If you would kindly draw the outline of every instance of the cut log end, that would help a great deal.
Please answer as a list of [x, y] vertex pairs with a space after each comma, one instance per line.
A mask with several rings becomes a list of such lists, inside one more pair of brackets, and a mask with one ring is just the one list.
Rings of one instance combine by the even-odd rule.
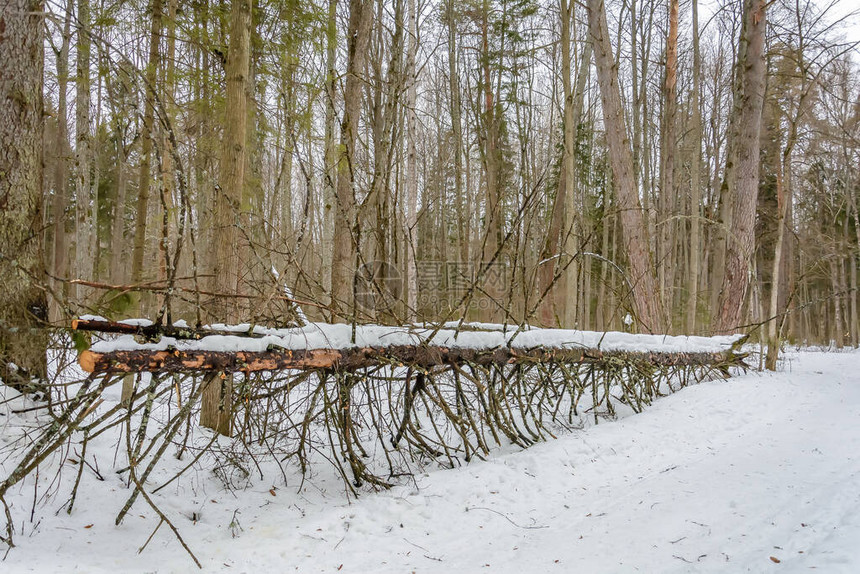
[[85, 372], [90, 373], [94, 373], [96, 369], [97, 358], [101, 355], [88, 350], [86, 350], [81, 352], [78, 361], [80, 366]]

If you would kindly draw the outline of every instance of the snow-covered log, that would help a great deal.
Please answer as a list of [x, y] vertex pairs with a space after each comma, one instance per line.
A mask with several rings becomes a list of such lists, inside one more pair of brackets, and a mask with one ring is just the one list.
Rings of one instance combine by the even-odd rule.
[[182, 325], [170, 327], [88, 320], [76, 324], [95, 330], [103, 324], [106, 332], [124, 334], [114, 340], [99, 342], [81, 354], [79, 361], [84, 370], [95, 373], [207, 371], [248, 372], [300, 369], [334, 369], [348, 371], [379, 365], [407, 365], [425, 369], [456, 364], [501, 365], [532, 363], [583, 363], [612, 365], [621, 362], [659, 366], [743, 366], [744, 355], [737, 352], [743, 337], [676, 337], [548, 329], [511, 328], [500, 325], [457, 325], [392, 327], [373, 325], [362, 326], [315, 324], [293, 329], [268, 329], [260, 327], [222, 325], [195, 330]]
[[91, 373], [211, 371], [240, 372], [273, 371], [295, 369], [332, 369], [348, 371], [379, 365], [409, 365], [425, 369], [456, 364], [499, 365], [542, 362], [555, 363], [588, 363], [597, 365], [614, 363], [647, 364], [655, 366], [717, 366], [725, 368], [743, 365], [744, 355], [731, 352], [698, 352], [688, 353], [604, 351], [597, 349], [534, 349], [502, 348], [482, 350], [433, 346], [393, 346], [338, 349], [280, 349], [256, 352], [252, 351], [171, 350], [119, 350], [103, 353], [83, 351], [79, 360], [81, 367]]

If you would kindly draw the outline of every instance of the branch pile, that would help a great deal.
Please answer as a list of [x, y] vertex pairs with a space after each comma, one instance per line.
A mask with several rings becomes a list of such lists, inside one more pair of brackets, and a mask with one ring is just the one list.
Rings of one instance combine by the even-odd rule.
[[[639, 412], [655, 398], [704, 379], [729, 377], [732, 368], [745, 368], [744, 355], [738, 351], [744, 337], [673, 337], [505, 327], [496, 325], [459, 325], [391, 327], [312, 324], [301, 328], [273, 329], [247, 326], [217, 326], [197, 330], [133, 325], [78, 322], [76, 328], [123, 334], [116, 339], [97, 343], [78, 357], [83, 369], [95, 375], [150, 372], [153, 381], [171, 381], [178, 373], [243, 374], [232, 404], [241, 405], [233, 415], [234, 426], [243, 441], [269, 441], [277, 434], [278, 450], [298, 461], [303, 471], [323, 427], [336, 465], [352, 485], [384, 485], [403, 472], [404, 461], [433, 460], [449, 466], [487, 455], [495, 445], [513, 444], [524, 447], [563, 431], [614, 414], [619, 407]], [[381, 460], [368, 461], [367, 452], [384, 451], [384, 468], [377, 468]]]
[[[213, 469], [229, 488], [235, 475], [250, 476], [253, 469], [276, 463], [285, 479], [290, 471], [311, 478], [317, 465], [332, 465], [354, 493], [363, 485], [386, 487], [428, 465], [451, 467], [488, 456], [495, 447], [513, 445], [524, 447], [622, 412], [639, 412], [657, 398], [700, 380], [729, 377], [733, 369], [745, 368], [742, 337], [670, 337], [457, 324], [397, 327], [312, 324], [279, 329], [248, 325], [191, 328], [182, 323], [166, 326], [140, 320], [113, 322], [89, 316], [75, 322], [74, 328], [109, 334], [79, 356], [80, 365], [91, 374], [85, 381], [59, 384], [43, 408], [51, 414], [26, 446], [15, 447], [13, 470], [0, 482], [0, 504], [8, 490], [45, 465], [79, 449], [83, 461], [87, 443], [100, 437], [125, 436], [127, 466], [116, 471], [126, 478], [131, 494], [115, 520], [119, 524], [138, 500], [143, 500], [159, 517], [183, 542], [169, 516], [159, 509], [157, 493], [194, 467]], [[201, 398], [213, 384], [230, 390], [232, 441], [218, 441], [218, 435], [197, 429]], [[168, 452], [181, 459], [186, 452], [194, 458], [158, 487], [150, 482]], [[136, 373], [129, 397], [117, 402], [110, 398], [109, 387], [125, 379], [123, 373]], [[80, 465], [66, 510], [71, 511], [82, 475]], [[8, 542], [11, 546], [12, 516], [7, 513]], [[233, 385], [223, 384], [232, 372]]]

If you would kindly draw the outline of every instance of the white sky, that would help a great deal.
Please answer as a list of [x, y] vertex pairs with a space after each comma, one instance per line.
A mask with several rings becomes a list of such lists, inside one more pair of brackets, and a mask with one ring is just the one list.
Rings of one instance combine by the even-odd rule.
[[[860, 42], [860, 3], [856, 0], [842, 0], [832, 9], [836, 18], [842, 19], [845, 26], [844, 32], [846, 41], [853, 42]], [[824, 3], [819, 0], [818, 3], [822, 6]]]
[[[860, 0], [813, 0], [821, 9], [831, 5], [828, 21], [832, 22], [840, 21], [839, 28], [845, 42], [860, 42]], [[700, 26], [707, 22], [710, 17], [720, 6], [724, 6], [728, 2], [733, 2], [739, 0], [700, 0]], [[860, 62], [860, 46], [854, 52], [855, 61]]]

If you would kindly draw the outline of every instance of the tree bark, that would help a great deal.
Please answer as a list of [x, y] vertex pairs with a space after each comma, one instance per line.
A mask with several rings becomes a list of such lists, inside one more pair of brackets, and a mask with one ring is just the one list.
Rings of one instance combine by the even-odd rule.
[[336, 211], [337, 156], [335, 139], [336, 127], [335, 101], [337, 76], [336, 63], [337, 33], [336, 22], [337, 0], [329, 0], [328, 7], [328, 27], [326, 33], [326, 67], [327, 71], [326, 86], [324, 148], [324, 167], [325, 171], [323, 188], [322, 239], [321, 249], [322, 253], [323, 287], [324, 293], [330, 296], [332, 292], [331, 273], [334, 249], [334, 234]]
[[[141, 137], [141, 158], [140, 162], [131, 264], [131, 283], [140, 283], [143, 278], [143, 265], [146, 243], [146, 237], [151, 181], [151, 162], [154, 116], [156, 101], [155, 97], [156, 83], [159, 66], [163, 7], [162, 0], [152, 0], [152, 14], [150, 26], [149, 53], [144, 85], [144, 107]], [[132, 396], [134, 383], [132, 377], [126, 377], [123, 382], [121, 400], [126, 401]], [[142, 314], [145, 294], [141, 294], [136, 301], [138, 314]]]
[[632, 289], [633, 302], [640, 330], [657, 334], [665, 329], [664, 313], [657, 289], [657, 284], [646, 239], [645, 224], [633, 173], [633, 159], [624, 119], [618, 82], [617, 67], [612, 54], [603, 0], [587, 0], [589, 28], [592, 40], [609, 155], [620, 216], [625, 251], [629, 262], [630, 274], [628, 278]]
[[341, 142], [337, 164], [337, 176], [331, 274], [331, 308], [333, 315], [345, 318], [352, 312], [354, 305], [355, 260], [357, 249], [354, 233], [356, 224], [354, 163], [361, 107], [362, 77], [365, 69], [373, 19], [373, 0], [350, 0], [349, 19], [347, 34], [348, 54], [344, 92], [344, 111], [341, 123]]
[[69, 205], [68, 174], [68, 159], [70, 152], [68, 140], [69, 132], [67, 115], [68, 111], [67, 95], [68, 83], [69, 50], [71, 33], [70, 29], [72, 17], [72, 1], [68, 0], [67, 4], [60, 52], [57, 57], [58, 102], [57, 117], [57, 137], [56, 137], [52, 209], [53, 237], [52, 262], [53, 273], [59, 280], [52, 283], [53, 292], [60, 297], [60, 301], [53, 300], [49, 301], [49, 318], [53, 323], [63, 319], [63, 309], [70, 290], [67, 284], [61, 280], [68, 277], [68, 234], [66, 228], [66, 211]]
[[[90, 61], [91, 43], [89, 35], [90, 31], [90, 0], [79, 0], [77, 8], [77, 37], [75, 123], [75, 194], [76, 216], [75, 265], [74, 274], [80, 278], [90, 278], [92, 255], [90, 248], [90, 235], [94, 230], [88, 216], [91, 202], [90, 145]], [[79, 304], [83, 299], [86, 290], [78, 287], [77, 299]]]
[[[566, 265], [564, 281], [564, 312], [562, 326], [575, 329], [577, 322], [577, 316], [579, 265], [575, 253], [578, 249], [577, 240], [579, 233], [579, 216], [577, 212], [575, 172], [575, 146], [578, 124], [577, 114], [581, 109], [583, 99], [580, 93], [574, 94], [571, 79], [571, 56], [570, 52], [572, 7], [567, 0], [561, 0], [560, 6], [561, 18], [561, 41], [562, 75], [564, 102], [564, 146], [562, 158], [563, 186], [559, 186], [564, 212], [563, 218], [565, 231], [564, 251], [566, 256], [557, 258], [557, 264], [563, 261]], [[582, 64], [586, 69], [590, 63], [584, 60]]]
[[[482, 269], [494, 259], [496, 264], [501, 263], [497, 257], [502, 238], [501, 186], [500, 175], [502, 162], [499, 137], [499, 122], [496, 111], [495, 95], [491, 75], [491, 58], [489, 42], [490, 24], [490, 9], [489, 0], [483, 0], [481, 11], [481, 33], [482, 89], [483, 103], [482, 122], [484, 130], [483, 137], [483, 155], [485, 182], [484, 226], [483, 248], [479, 265]], [[504, 291], [501, 285], [483, 280], [483, 288], [487, 297], [501, 303], [500, 299]], [[498, 316], [497, 303], [489, 300], [487, 306], [479, 314], [482, 320], [490, 322]]]
[[[252, 0], [232, 0], [230, 19], [230, 41], [226, 72], [227, 90], [220, 171], [220, 188], [216, 195], [215, 222], [217, 234], [211, 267], [214, 277], [214, 290], [219, 293], [242, 294], [243, 252], [242, 246], [245, 242], [238, 232], [241, 208], [245, 195], [245, 176], [247, 133], [247, 86], [250, 64], [250, 48]], [[221, 384], [210, 384], [203, 393], [200, 424], [224, 435], [230, 435], [232, 412], [232, 378], [221, 378]], [[215, 320], [234, 323], [244, 319], [245, 306], [239, 304], [244, 298], [233, 297], [217, 301], [213, 308]]]
[[731, 332], [740, 327], [742, 308], [750, 282], [750, 263], [753, 255], [755, 240], [755, 217], [758, 198], [760, 134], [765, 85], [766, 65], [765, 58], [766, 0], [745, 0], [738, 69], [739, 80], [735, 98], [735, 111], [738, 115], [737, 130], [732, 133], [738, 137], [732, 150], [735, 156], [734, 171], [729, 182], [729, 191], [731, 203], [731, 223], [726, 256], [725, 274], [723, 278], [719, 302], [718, 331], [725, 333]]
[[676, 131], [675, 127], [676, 117], [677, 97], [676, 93], [678, 57], [678, 0], [669, 0], [669, 24], [666, 42], [666, 56], [663, 91], [662, 135], [661, 164], [660, 211], [657, 250], [657, 263], [659, 288], [663, 305], [672, 310], [672, 299], [670, 295], [673, 284], [671, 277], [674, 266], [670, 260], [672, 248], [671, 230], [675, 225], [671, 217], [673, 211], [679, 211], [679, 198], [675, 191], [675, 179]]
[[[417, 75], [416, 58], [418, 46], [417, 11], [416, 0], [409, 0], [408, 5], [409, 33], [407, 61], [407, 180], [406, 192], [407, 200], [406, 235], [407, 282], [406, 295], [407, 317], [410, 321], [416, 319], [418, 292], [415, 243], [416, 237], [418, 189], [417, 132]], [[455, 166], [459, 161], [459, 141], [455, 141]], [[461, 175], [457, 173], [454, 179], [459, 182]], [[457, 185], [457, 197], [459, 202], [459, 183]], [[449, 50], [451, 40], [449, 28]]]
[[[167, 130], [162, 130], [160, 164], [161, 195], [160, 200], [162, 229], [159, 241], [159, 269], [158, 280], [164, 280], [168, 277], [170, 261], [169, 247], [171, 238], [170, 225], [171, 214], [174, 210], [173, 197], [174, 197], [175, 179], [171, 139]], [[163, 81], [163, 87], [160, 91], [163, 108], [163, 121], [173, 128], [175, 124], [176, 110], [175, 102], [176, 92], [176, 24], [177, 0], [167, 0], [167, 13], [165, 34], [167, 41]], [[172, 264], [177, 265], [178, 261]]]
[[154, 120], [156, 82], [160, 57], [160, 43], [163, 7], [162, 0], [152, 0], [152, 7], [148, 62], [145, 77], [144, 117], [141, 135], [141, 160], [139, 174], [139, 181], [131, 266], [131, 281], [138, 284], [143, 276], [143, 265], [146, 242], [146, 234], [151, 182], [151, 170], [152, 136]]
[[[584, 93], [591, 61], [591, 42], [585, 42], [580, 59], [575, 89], [571, 85], [570, 24], [573, 6], [565, 0], [561, 0], [560, 10], [561, 20], [561, 43], [562, 75], [564, 95], [564, 148], [558, 189], [551, 209], [549, 226], [540, 259], [541, 263], [538, 272], [538, 295], [547, 292], [558, 269], [567, 264], [579, 248], [575, 223], [579, 216], [576, 212], [575, 189], [575, 163], [574, 150], [585, 97]], [[573, 328], [576, 320], [578, 266], [574, 261], [566, 268], [564, 280], [548, 292], [540, 307], [540, 320], [542, 325], [550, 327], [561, 321], [566, 327]], [[559, 308], [563, 309], [563, 314], [559, 317]]]
[[[40, 259], [42, 243], [43, 127], [44, 8], [42, 2], [29, 0], [7, 0], [0, 8], [0, 158], [0, 274], [3, 286], [0, 290], [0, 376], [5, 384], [26, 390], [32, 376], [46, 378], [46, 335], [33, 335], [26, 330], [45, 319], [46, 304], [43, 292], [37, 286], [44, 278]], [[13, 331], [15, 327], [24, 328], [24, 333]]]
[[835, 247], [829, 261], [830, 273], [830, 285], [832, 292], [833, 305], [834, 311], [831, 336], [837, 349], [842, 349], [844, 346], [844, 327], [842, 299], [842, 290], [840, 276], [840, 268], [842, 263]]
[[686, 334], [691, 335], [695, 334], [697, 323], [697, 307], [701, 254], [702, 247], [700, 238], [701, 224], [700, 218], [701, 206], [701, 171], [703, 128], [700, 106], [701, 76], [701, 56], [699, 46], [698, 0], [692, 0], [693, 83], [691, 91], [691, 98], [692, 132], [693, 152], [691, 160], [690, 229], [689, 267], [687, 277], [686, 324]]
[[449, 86], [450, 97], [449, 101], [453, 140], [454, 170], [455, 198], [457, 210], [457, 222], [459, 246], [459, 262], [464, 263], [470, 261], [470, 242], [469, 217], [465, 210], [465, 205], [463, 177], [463, 133], [461, 115], [461, 100], [459, 78], [458, 54], [457, 49], [455, 0], [447, 0], [445, 8], [446, 12]]

